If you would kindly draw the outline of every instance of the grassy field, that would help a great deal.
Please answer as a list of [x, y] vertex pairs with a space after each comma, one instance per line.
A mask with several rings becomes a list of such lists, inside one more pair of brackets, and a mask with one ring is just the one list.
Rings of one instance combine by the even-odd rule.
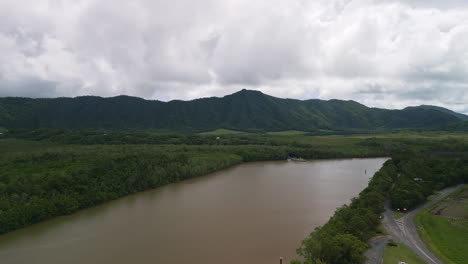
[[468, 264], [468, 187], [466, 186], [460, 190], [453, 194], [449, 197], [433, 206], [421, 212], [415, 217], [415, 221], [418, 227], [418, 230], [422, 238], [429, 247], [440, 259], [449, 264]]
[[0, 155], [7, 155], [16, 152], [28, 152], [33, 151], [44, 150], [53, 147], [57, 147], [58, 145], [53, 143], [45, 142], [39, 142], [22, 140], [12, 139], [1, 139], [0, 137], [0, 148], [1, 150]]
[[308, 132], [294, 130], [291, 130], [287, 131], [283, 131], [273, 132], [269, 132], [265, 133], [265, 135], [270, 136], [292, 136], [303, 135], [307, 133]]
[[385, 248], [384, 254], [383, 261], [384, 264], [397, 264], [400, 262], [405, 262], [409, 264], [424, 264], [426, 263], [409, 248], [405, 245], [398, 243], [394, 243], [398, 246], [391, 246], [387, 245]]

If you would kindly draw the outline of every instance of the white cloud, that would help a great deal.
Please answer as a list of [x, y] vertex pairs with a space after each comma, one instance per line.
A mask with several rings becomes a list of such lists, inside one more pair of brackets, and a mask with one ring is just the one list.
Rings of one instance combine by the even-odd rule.
[[5, 0], [0, 3], [0, 96], [24, 96], [39, 97], [72, 96], [91, 94], [105, 96], [125, 94], [160, 100], [181, 99], [225, 95], [242, 88], [257, 89], [275, 96], [305, 99], [314, 98], [329, 99], [334, 98], [355, 100], [370, 106], [397, 108], [419, 104], [435, 104], [468, 113], [468, 3], [460, 0], [437, 1], [357, 0], [315, 1], [293, 0], [289, 1], [205, 0], [196, 1], [184, 0], [113, 0], [48, 1], [44, 0]]

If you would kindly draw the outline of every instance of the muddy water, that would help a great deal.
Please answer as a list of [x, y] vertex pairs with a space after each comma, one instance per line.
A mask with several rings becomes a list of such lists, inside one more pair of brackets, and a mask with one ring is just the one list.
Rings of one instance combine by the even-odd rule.
[[302, 239], [317, 226], [326, 222], [336, 208], [346, 203], [366, 186], [370, 177], [380, 168], [386, 159], [371, 159], [327, 160], [299, 162], [264, 162], [244, 164], [205, 176], [130, 196], [79, 212], [75, 214], [50, 220], [0, 237], [0, 263], [31, 263], [44, 264], [81, 263], [118, 264], [123, 263], [202, 264], [229, 264], [248, 263], [265, 264], [278, 263], [281, 255], [287, 260], [282, 263], [289, 263]]

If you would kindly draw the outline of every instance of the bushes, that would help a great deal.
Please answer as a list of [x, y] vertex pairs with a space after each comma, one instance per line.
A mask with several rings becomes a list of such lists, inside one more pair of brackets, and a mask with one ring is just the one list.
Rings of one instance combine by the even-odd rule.
[[394, 209], [401, 208], [405, 208], [412, 209], [424, 202], [429, 195], [440, 189], [467, 181], [468, 161], [461, 153], [452, 153], [451, 157], [436, 155], [428, 155], [423, 153], [412, 157], [398, 158], [398, 172], [399, 176], [393, 189], [390, 194], [391, 204]]
[[393, 247], [397, 247], [398, 246], [394, 241], [390, 239], [387, 244], [388, 246]]

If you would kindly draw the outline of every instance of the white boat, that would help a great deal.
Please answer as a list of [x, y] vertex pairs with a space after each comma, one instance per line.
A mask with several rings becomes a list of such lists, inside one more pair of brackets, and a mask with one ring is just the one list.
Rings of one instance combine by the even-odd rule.
[[300, 158], [293, 157], [289, 157], [288, 155], [287, 161], [306, 161], [304, 159], [299, 157]]

